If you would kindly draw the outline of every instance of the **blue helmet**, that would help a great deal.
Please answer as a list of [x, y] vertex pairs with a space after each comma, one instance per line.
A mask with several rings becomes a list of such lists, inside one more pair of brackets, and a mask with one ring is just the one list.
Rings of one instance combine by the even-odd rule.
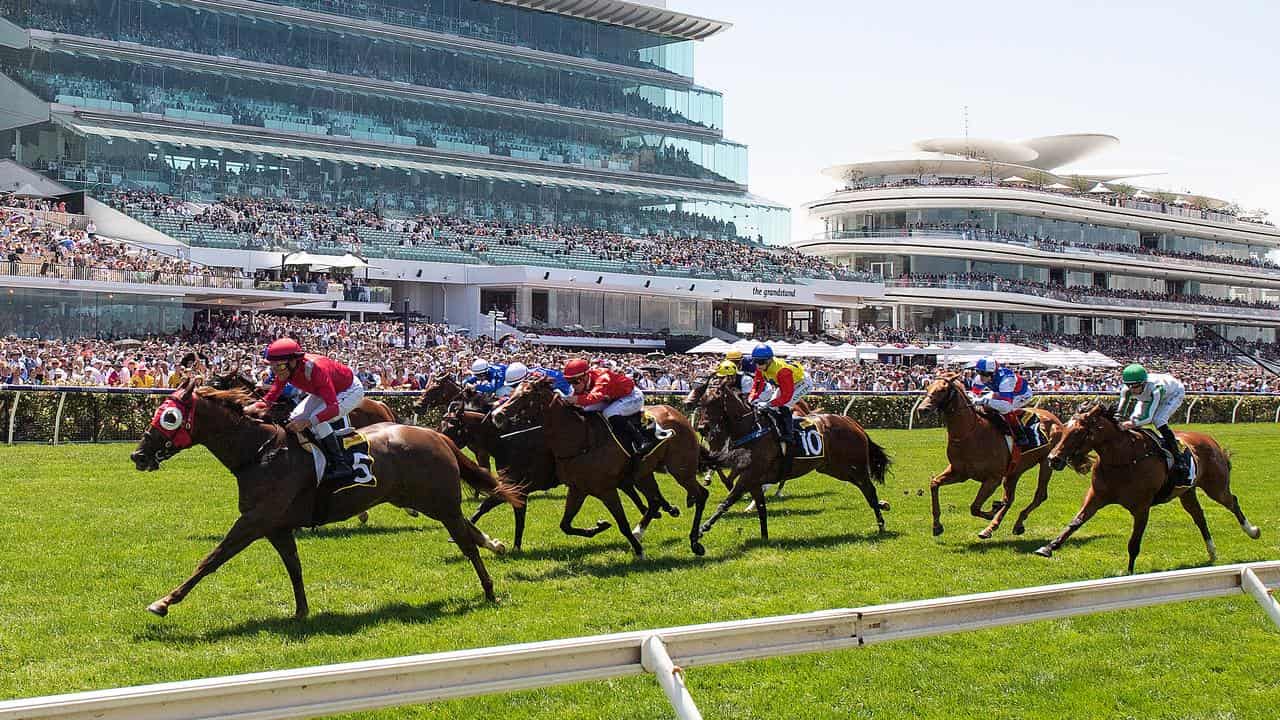
[[997, 361], [989, 357], [982, 357], [975, 364], [975, 371], [981, 374], [990, 374], [996, 372], [999, 367]]
[[751, 355], [752, 359], [758, 362], [767, 362], [773, 358], [774, 354], [771, 348], [766, 344], [758, 344], [752, 351]]

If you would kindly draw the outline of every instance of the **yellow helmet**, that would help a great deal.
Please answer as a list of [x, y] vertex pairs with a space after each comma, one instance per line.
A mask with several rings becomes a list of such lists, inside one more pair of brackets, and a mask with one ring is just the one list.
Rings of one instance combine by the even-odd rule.
[[714, 374], [719, 377], [730, 377], [738, 374], [738, 368], [731, 360], [723, 360], [718, 366]]
[[727, 352], [726, 356], [726, 360], [729, 361], [738, 362], [742, 360], [744, 356], [743, 352], [740, 350], [734, 349]]

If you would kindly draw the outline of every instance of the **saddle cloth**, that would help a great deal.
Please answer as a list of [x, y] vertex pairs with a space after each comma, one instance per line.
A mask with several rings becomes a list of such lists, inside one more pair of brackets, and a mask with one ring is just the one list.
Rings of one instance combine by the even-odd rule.
[[[1137, 430], [1148, 438], [1160, 452], [1165, 460], [1167, 470], [1172, 469], [1174, 462], [1174, 456], [1165, 448], [1162, 436], [1155, 428], [1144, 426]], [[1178, 452], [1182, 457], [1188, 470], [1188, 478], [1194, 486], [1198, 471], [1195, 456], [1181, 439], [1175, 436], [1178, 443]]]
[[795, 440], [789, 450], [793, 459], [817, 459], [825, 456], [825, 438], [815, 422], [808, 417], [794, 419]]
[[[356, 474], [353, 480], [350, 484], [334, 489], [335, 493], [353, 487], [360, 486], [377, 487], [376, 477], [373, 472], [373, 459], [369, 451], [367, 437], [344, 422], [344, 427], [335, 430]], [[315, 469], [317, 486], [323, 477], [327, 464], [324, 454], [314, 442], [304, 435], [299, 435], [303, 447], [311, 452]]]
[[[1028, 446], [1019, 446], [1016, 450], [1020, 453], [1038, 449], [1048, 443], [1048, 439], [1040, 423], [1040, 417], [1034, 413], [1021, 409], [1017, 411], [1018, 421], [1027, 431], [1033, 442]], [[1014, 445], [1015, 441], [1014, 437], [1006, 433], [1005, 437], [1006, 443], [1011, 453], [1015, 450]]]

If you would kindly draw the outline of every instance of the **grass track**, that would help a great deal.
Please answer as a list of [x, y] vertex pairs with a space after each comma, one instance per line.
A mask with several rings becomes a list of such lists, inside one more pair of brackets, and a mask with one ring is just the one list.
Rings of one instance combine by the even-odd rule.
[[[945, 536], [929, 536], [927, 479], [942, 468], [940, 431], [881, 431], [871, 433], [895, 458], [895, 471], [881, 495], [893, 505], [882, 537], [857, 489], [814, 475], [791, 483], [788, 497], [770, 505], [771, 543], [760, 544], [755, 516], [732, 511], [706, 539], [708, 557], [697, 559], [687, 549], [688, 516], [657, 521], [644, 541], [649, 557], [635, 562], [615, 530], [591, 540], [563, 536], [556, 529], [564, 492], [534, 497], [523, 555], [501, 559], [486, 555], [502, 604], [486, 605], [474, 574], [437, 524], [414, 520], [389, 507], [375, 509], [369, 528], [346, 524], [300, 535], [300, 548], [314, 616], [295, 623], [287, 577], [269, 543], [258, 543], [206, 580], [163, 621], [148, 614], [144, 606], [180, 582], [235, 518], [235, 489], [229, 475], [202, 448], [177, 456], [156, 474], [135, 473], [127, 459], [130, 446], [0, 447], [0, 480], [5, 509], [0, 518], [0, 699], [17, 697], [940, 596], [1118, 575], [1124, 568], [1129, 515], [1116, 506], [1103, 511], [1050, 561], [1028, 555], [1075, 514], [1086, 480], [1068, 472], [1054, 475], [1050, 500], [1032, 516], [1022, 539], [1011, 536], [1012, 517], [993, 541], [975, 539], [984, 523], [966, 513], [977, 483], [943, 488]], [[1274, 718], [1280, 705], [1280, 636], [1250, 599], [1242, 597], [1065, 620], [832, 653], [690, 670], [688, 684], [705, 715], [718, 718]], [[346, 716], [353, 718], [662, 718], [671, 712], [651, 678], [627, 679]], [[1235, 452], [1233, 487], [1264, 537], [1250, 542], [1218, 504], [1202, 499], [1223, 563], [1280, 558], [1280, 489], [1273, 480], [1280, 444], [1271, 424], [1207, 427]], [[1154, 510], [1138, 572], [1201, 566], [1207, 555], [1190, 520], [1176, 503]], [[500, 508], [480, 523], [490, 534], [510, 541], [512, 513]], [[596, 501], [588, 501], [579, 523], [608, 515]], [[1014, 507], [1021, 509], [1032, 489], [1024, 486]]]

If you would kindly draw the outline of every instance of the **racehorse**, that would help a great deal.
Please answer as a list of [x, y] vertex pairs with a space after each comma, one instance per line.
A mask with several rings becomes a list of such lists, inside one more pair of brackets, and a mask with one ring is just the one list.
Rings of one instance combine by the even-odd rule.
[[[706, 438], [707, 433], [703, 432], [703, 424], [695, 421], [696, 409], [714, 377], [702, 377], [695, 380], [683, 400], [686, 406], [692, 406], [696, 408], [690, 419], [695, 422], [700, 433]], [[737, 477], [732, 473], [726, 474], [723, 468], [716, 466], [714, 461], [704, 453], [704, 461], [708, 468], [704, 485], [710, 485], [710, 474], [714, 471], [721, 481], [727, 491], [731, 489]], [[798, 417], [803, 417], [813, 414], [813, 410], [804, 399], [800, 399], [793, 405], [793, 416]], [[773, 497], [781, 497], [785, 480], [779, 482]]]
[[506, 548], [477, 529], [462, 513], [460, 479], [517, 505], [519, 498], [513, 490], [473, 463], [446, 437], [430, 429], [388, 423], [362, 428], [375, 474], [373, 480], [341, 488], [323, 502], [316, 484], [312, 454], [281, 427], [246, 416], [242, 408], [254, 398], [243, 390], [216, 391], [210, 388], [196, 388], [190, 379], [162, 403], [131, 457], [138, 471], [157, 471], [161, 463], [191, 445], [202, 444], [237, 478], [240, 515], [221, 542], [201, 561], [189, 579], [147, 607], [153, 613], [164, 617], [172, 605], [182, 601], [197, 583], [261, 537], [267, 538], [279, 553], [293, 585], [297, 618], [307, 615], [308, 609], [294, 534], [296, 528], [339, 521], [383, 502], [415, 510], [442, 523], [476, 571], [487, 599], [496, 602], [492, 581], [477, 550], [479, 544], [500, 555]]
[[[697, 480], [700, 452], [698, 439], [687, 419], [675, 409], [665, 405], [647, 406], [645, 410], [659, 426], [672, 433], [645, 456], [634, 461], [613, 436], [599, 413], [584, 413], [564, 400], [555, 390], [551, 378], [536, 375], [525, 382], [491, 416], [500, 429], [509, 424], [529, 425], [541, 423], [555, 460], [556, 473], [569, 489], [560, 527], [567, 534], [591, 538], [610, 526], [602, 520], [590, 529], [577, 529], [571, 524], [588, 495], [596, 497], [606, 506], [637, 557], [643, 556], [643, 549], [635, 533], [642, 534], [666, 502], [647, 481], [658, 468], [665, 469], [686, 491], [686, 505], [695, 509], [689, 539], [694, 555], [704, 555], [699, 526], [709, 493]], [[649, 502], [648, 512], [644, 513], [635, 531], [630, 528], [617, 490], [630, 480], [636, 481]]]
[[[1200, 531], [1211, 563], [1216, 561], [1216, 550], [1196, 493], [1197, 488], [1233, 513], [1242, 530], [1252, 539], [1260, 537], [1260, 530], [1245, 518], [1237, 498], [1230, 490], [1231, 461], [1228, 455], [1213, 438], [1198, 432], [1176, 432], [1177, 436], [1193, 455], [1197, 470], [1192, 487], [1168, 486], [1168, 466], [1158, 442], [1142, 432], [1122, 429], [1109, 408], [1096, 404], [1075, 414], [1067, 424], [1061, 437], [1048, 456], [1056, 470], [1071, 464], [1081, 473], [1092, 470], [1090, 488], [1086, 491], [1081, 509], [1058, 537], [1034, 552], [1047, 558], [1101, 508], [1113, 504], [1123, 505], [1133, 516], [1133, 526], [1128, 545], [1128, 573], [1132, 574], [1152, 506], [1177, 497]], [[1098, 453], [1096, 461], [1088, 455], [1091, 451]]]
[[[397, 423], [398, 419], [388, 405], [373, 398], [365, 397], [347, 417], [349, 424], [356, 429], [383, 422]], [[242, 389], [253, 395], [254, 399], [260, 399], [264, 396], [263, 389], [239, 371], [222, 375], [212, 374], [209, 379], [209, 387], [218, 390]], [[296, 404], [282, 397], [274, 406], [268, 409], [268, 420], [284, 426]], [[362, 525], [368, 522], [368, 512], [360, 512], [356, 517]], [[412, 517], [417, 517], [417, 512], [410, 508], [406, 508], [406, 513]]]
[[[1031, 467], [1039, 466], [1036, 489], [1032, 500], [1018, 516], [1013, 529], [1015, 536], [1025, 533], [1025, 520], [1048, 496], [1047, 489], [1052, 470], [1047, 459], [1050, 448], [1063, 427], [1061, 421], [1051, 412], [1036, 408], [1024, 408], [1022, 412], [1035, 414], [1048, 442], [1041, 447], [1020, 453], [1015, 463], [1004, 434], [993, 421], [974, 407], [957, 372], [938, 377], [927, 386], [924, 399], [918, 406], [918, 412], [941, 412], [947, 427], [947, 468], [930, 482], [934, 536], [942, 534], [943, 527], [940, 521], [939, 487], [976, 478], [981, 484], [970, 506], [971, 515], [991, 521], [978, 535], [983, 539], [989, 539], [1000, 526], [1014, 499], [1018, 480]], [[989, 511], [982, 509], [985, 502], [1002, 483], [1004, 496]]]
[[[420, 413], [425, 413], [434, 408], [446, 408], [453, 403], [460, 400], [464, 400], [464, 388], [455, 378], [448, 374], [441, 373], [431, 377], [418, 400], [414, 403], [414, 409]], [[460, 444], [461, 447], [466, 447], [472, 451], [480, 467], [489, 468], [491, 456], [487, 450], [470, 443]]]
[[[704, 415], [699, 424], [709, 437], [726, 440], [725, 449], [713, 454], [717, 462], [730, 468], [733, 484], [728, 494], [700, 529], [707, 534], [718, 519], [745, 493], [751, 493], [759, 520], [762, 539], [768, 540], [767, 513], [763, 485], [783, 479], [794, 478], [815, 471], [857, 486], [874, 512], [880, 532], [886, 528], [882, 512], [889, 510], [889, 504], [879, 499], [873, 481], [883, 483], [891, 461], [881, 446], [872, 441], [858, 423], [841, 415], [821, 414], [807, 416], [821, 438], [822, 454], [816, 457], [795, 459], [787, 468], [777, 437], [765, 431], [760, 419], [731, 379], [712, 386], [698, 401]], [[804, 431], [797, 426], [797, 435]]]
[[[541, 425], [505, 430], [498, 428], [487, 412], [468, 408], [460, 401], [454, 401], [445, 414], [439, 429], [458, 445], [484, 449], [494, 460], [502, 480], [513, 487], [526, 504], [530, 493], [548, 490], [561, 484], [555, 472], [555, 460]], [[514, 506], [515, 522], [514, 548], [521, 550], [526, 511], [526, 505]], [[647, 514], [648, 509], [636, 487], [636, 483], [628, 481], [618, 487], [630, 497], [642, 515]], [[501, 499], [491, 495], [485, 498], [469, 520], [474, 523], [491, 510], [502, 503]], [[664, 508], [675, 518], [680, 512], [669, 505], [663, 499]]]

